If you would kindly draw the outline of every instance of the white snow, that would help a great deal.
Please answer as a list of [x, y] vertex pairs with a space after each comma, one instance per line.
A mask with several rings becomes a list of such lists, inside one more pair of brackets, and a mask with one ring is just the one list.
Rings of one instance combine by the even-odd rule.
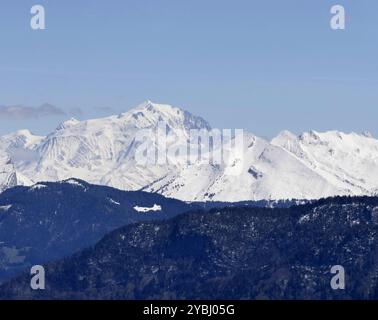
[[15, 186], [17, 183], [17, 178], [15, 169], [10, 157], [4, 150], [3, 151], [0, 144], [0, 193], [6, 189]]
[[21, 173], [16, 171], [17, 183], [18, 185], [27, 186], [33, 186], [35, 183], [27, 177], [25, 176]]
[[63, 123], [55, 130], [45, 137], [36, 136], [26, 130], [0, 137], [0, 192], [16, 184], [30, 185], [41, 181], [60, 181], [83, 186], [71, 177], [97, 184], [110, 186], [125, 190], [144, 190], [187, 201], [201, 201], [206, 200], [233, 201], [271, 199], [314, 199], [337, 195], [372, 195], [378, 193], [378, 140], [366, 133], [361, 134], [332, 131], [322, 133], [311, 131], [298, 136], [288, 131], [284, 131], [270, 141], [257, 137], [245, 131], [242, 157], [243, 161], [237, 160], [242, 169], [239, 175], [227, 175], [232, 165], [223, 165], [174, 163], [147, 165], [142, 165], [136, 161], [136, 151], [139, 146], [135, 139], [141, 129], [156, 129], [160, 120], [168, 124], [171, 137], [167, 145], [179, 148], [186, 145], [191, 128], [211, 129], [206, 121], [178, 108], [163, 104], [158, 104], [147, 101], [127, 112], [105, 118], [82, 121], [71, 119]]
[[7, 211], [13, 206], [11, 205], [7, 205], [5, 206], [0, 206], [0, 211], [4, 211], [2, 212]]
[[120, 203], [110, 198], [108, 199], [110, 203], [116, 205], [120, 205]]
[[30, 187], [29, 190], [30, 191], [38, 190], [42, 189], [47, 188], [47, 186], [43, 184], [37, 183], [39, 184], [36, 184]]
[[154, 204], [154, 206], [152, 207], [146, 207], [134, 206], [134, 208], [133, 209], [138, 212], [144, 213], [152, 211], [156, 212], [157, 211], [161, 211], [162, 209], [160, 205]]
[[85, 186], [81, 183], [78, 181], [74, 179], [67, 179], [69, 180], [64, 180], [63, 183], [66, 183], [76, 186], [83, 188], [85, 188]]
[[301, 224], [305, 223], [306, 222], [310, 221], [310, 216], [311, 215], [307, 214], [303, 216], [299, 219], [298, 223], [299, 222]]

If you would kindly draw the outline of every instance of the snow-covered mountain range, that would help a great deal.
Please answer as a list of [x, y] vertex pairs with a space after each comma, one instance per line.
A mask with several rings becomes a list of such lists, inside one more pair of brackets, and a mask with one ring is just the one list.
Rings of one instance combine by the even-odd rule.
[[[157, 129], [161, 122], [166, 123], [169, 136], [167, 143], [169, 147], [179, 148], [186, 145], [192, 128], [210, 132], [211, 128], [207, 121], [178, 108], [167, 105], [157, 104], [148, 101], [127, 112], [105, 118], [83, 121], [72, 119], [60, 124], [53, 132], [46, 136], [35, 136], [26, 129], [0, 137], [0, 191], [17, 184], [30, 185], [42, 181], [59, 181], [71, 178], [78, 178], [92, 183], [111, 186], [124, 190], [144, 190], [187, 201], [201, 201], [206, 200], [233, 201], [269, 199], [314, 199], [337, 195], [369, 195], [376, 194], [378, 189], [378, 141], [368, 134], [346, 133], [335, 131], [320, 133], [313, 131], [297, 136], [287, 131], [282, 132], [270, 142], [245, 131], [242, 155], [241, 169], [238, 174], [230, 175], [227, 171], [236, 163], [217, 164], [200, 162], [196, 163], [173, 162], [144, 165], [137, 162], [137, 152], [142, 142], [136, 138], [143, 129]], [[153, 141], [147, 142], [159, 150], [160, 146]]]

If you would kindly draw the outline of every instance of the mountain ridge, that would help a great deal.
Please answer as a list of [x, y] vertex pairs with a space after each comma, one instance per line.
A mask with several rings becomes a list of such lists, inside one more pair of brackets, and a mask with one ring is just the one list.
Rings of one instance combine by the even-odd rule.
[[[186, 148], [192, 130], [200, 130], [210, 135], [212, 128], [206, 120], [174, 106], [147, 101], [124, 113], [103, 118], [81, 121], [70, 119], [58, 125], [56, 130], [44, 137], [36, 136], [25, 130], [0, 137], [0, 150], [10, 158], [20, 184], [28, 185], [42, 181], [60, 181], [72, 178], [77, 178], [96, 184], [106, 185], [125, 190], [141, 190], [160, 193], [164, 195], [186, 201], [228, 201], [303, 199], [315, 199], [338, 195], [376, 195], [378, 188], [378, 141], [369, 134], [345, 133], [338, 131], [317, 132], [311, 131], [297, 135], [285, 130], [269, 141], [244, 131], [244, 145], [240, 159], [241, 173], [235, 176], [227, 174], [234, 164], [225, 162], [219, 165], [195, 162], [191, 163], [179, 162], [156, 163], [152, 165], [142, 165], [137, 161], [138, 149], [143, 144], [137, 138], [139, 133], [145, 130], [159, 130], [161, 121], [165, 124], [169, 135], [167, 145], [173, 149]], [[161, 152], [166, 152], [157, 142], [149, 137], [149, 146]], [[5, 189], [10, 186], [0, 180], [0, 188]]]

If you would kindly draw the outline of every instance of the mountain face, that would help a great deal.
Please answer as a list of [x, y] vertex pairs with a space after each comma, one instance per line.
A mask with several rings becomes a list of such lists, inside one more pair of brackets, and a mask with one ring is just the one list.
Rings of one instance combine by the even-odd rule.
[[[60, 183], [39, 183], [30, 187], [15, 187], [7, 190], [0, 194], [0, 283], [32, 265], [43, 263], [64, 257], [96, 243], [107, 233], [127, 224], [144, 220], [165, 219], [196, 207], [174, 199], [169, 199], [157, 194], [150, 194], [138, 191], [132, 192], [121, 191], [108, 187], [91, 185], [83, 181], [75, 179], [71, 179]], [[150, 211], [150, 207], [156, 210]]]
[[[63, 260], [46, 265], [46, 290], [33, 292], [30, 288], [30, 274], [22, 275], [0, 287], [0, 298], [5, 299], [218, 299], [378, 299], [378, 198], [344, 198], [320, 200], [310, 204], [288, 208], [234, 208], [216, 209], [209, 212], [198, 211], [188, 213], [163, 221], [143, 222], [123, 227], [110, 233], [94, 246]], [[339, 264], [345, 269], [345, 290], [333, 290], [330, 284], [332, 278], [331, 267]]]
[[0, 193], [6, 189], [14, 186], [18, 183], [17, 182], [16, 172], [12, 163], [11, 160], [7, 154], [1, 152], [1, 148], [0, 150]]
[[297, 137], [287, 132], [282, 133], [272, 141], [272, 143], [283, 148], [295, 156], [308, 167], [317, 172], [333, 185], [349, 194], [363, 194], [376, 193], [377, 187], [376, 177], [378, 177], [378, 141], [367, 134], [355, 134], [357, 133], [346, 134], [341, 132], [333, 131], [322, 133], [312, 131], [303, 134]]
[[[138, 162], [138, 151], [142, 145], [147, 145], [150, 151], [155, 148], [158, 153], [164, 153], [167, 147], [173, 150], [187, 149], [192, 129], [196, 129], [211, 135], [211, 127], [206, 121], [178, 108], [167, 105], [156, 104], [148, 101], [125, 113], [105, 118], [83, 121], [71, 119], [61, 124], [51, 133], [45, 137], [35, 136], [25, 129], [0, 138], [0, 147], [11, 159], [16, 171], [18, 184], [31, 185], [40, 181], [60, 181], [74, 177], [92, 183], [114, 187], [124, 190], [144, 190], [187, 201], [227, 201], [297, 199], [314, 199], [338, 195], [376, 195], [378, 188], [378, 141], [367, 134], [347, 134], [335, 131], [320, 133], [314, 131], [296, 136], [286, 130], [270, 141], [266, 141], [247, 132], [243, 136], [243, 146], [239, 156], [234, 162], [218, 164], [193, 161], [189, 163], [181, 161], [167, 161], [145, 164]], [[148, 137], [142, 141], [137, 137], [145, 130], [150, 129], [154, 132], [159, 132], [160, 123], [164, 123], [169, 136], [166, 146], [159, 144], [155, 139]], [[239, 174], [228, 174], [236, 164], [241, 168]]]
[[177, 166], [164, 164], [152, 166], [139, 165], [135, 158], [135, 153], [141, 142], [135, 139], [141, 131], [146, 129], [157, 130], [160, 123], [165, 123], [170, 135], [169, 145], [181, 145], [185, 144], [191, 129], [200, 129], [209, 130], [210, 126], [206, 121], [187, 112], [167, 105], [154, 104], [148, 101], [128, 112], [115, 116], [99, 119], [80, 122], [74, 119], [65, 122], [59, 125], [54, 132], [45, 137], [37, 137], [24, 130], [0, 138], [0, 144], [12, 158], [18, 173], [25, 177], [26, 185], [41, 181], [60, 181], [74, 177], [90, 182], [119, 188], [125, 190], [138, 190], [166, 175], [172, 171], [178, 170]]

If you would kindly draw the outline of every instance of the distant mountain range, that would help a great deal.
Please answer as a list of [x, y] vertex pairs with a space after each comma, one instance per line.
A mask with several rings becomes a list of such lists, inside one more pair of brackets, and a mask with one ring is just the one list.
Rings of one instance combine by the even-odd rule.
[[[46, 289], [38, 291], [30, 290], [30, 274], [26, 273], [0, 286], [0, 299], [378, 299], [378, 198], [359, 197], [353, 198], [341, 197], [316, 201], [310, 204], [288, 208], [233, 208], [215, 209], [209, 212], [195, 210], [166, 220], [145, 222], [128, 225], [109, 233], [95, 245], [68, 258], [45, 265], [46, 273]], [[332, 277], [331, 268], [337, 264], [345, 269], [345, 290], [334, 290], [330, 285]], [[106, 217], [110, 217], [115, 213], [111, 212]], [[117, 201], [122, 201], [113, 195]]]
[[[143, 164], [139, 161], [141, 145], [163, 154], [166, 150], [150, 136], [140, 141], [140, 133], [147, 129], [160, 135], [161, 122], [169, 134], [165, 147], [171, 150], [184, 150], [194, 129], [210, 137], [214, 131], [205, 120], [178, 108], [147, 101], [134, 109], [118, 115], [81, 122], [75, 119], [64, 122], [47, 136], [35, 136], [26, 129], [0, 137], [0, 299], [277, 299], [378, 299], [378, 196], [378, 141], [368, 134], [346, 133], [335, 131], [320, 133], [313, 131], [297, 136], [285, 130], [269, 142], [244, 130], [242, 147], [236, 157], [225, 163], [203, 162], [172, 161]], [[29, 267], [39, 263], [46, 267], [46, 291], [31, 291]], [[329, 286], [332, 265], [343, 265], [347, 273], [347, 290], [335, 291]], [[230, 144], [238, 142], [236, 135], [230, 138]], [[213, 139], [209, 143], [214, 149], [217, 142]], [[237, 174], [229, 174], [239, 167]], [[177, 154], [171, 153], [169, 161]]]
[[199, 163], [190, 163], [142, 165], [136, 161], [136, 153], [140, 144], [135, 138], [142, 129], [156, 129], [160, 121], [166, 123], [171, 137], [169, 145], [179, 148], [186, 145], [191, 128], [210, 132], [211, 128], [208, 122], [181, 109], [167, 105], [157, 104], [148, 101], [125, 113], [105, 118], [83, 121], [72, 119], [61, 124], [51, 133], [46, 136], [36, 136], [25, 129], [0, 138], [0, 191], [15, 185], [32, 185], [41, 181], [59, 181], [71, 178], [78, 178], [92, 183], [114, 187], [124, 190], [144, 190], [187, 201], [228, 201], [294, 199], [314, 199], [338, 195], [376, 195], [378, 188], [378, 141], [368, 134], [346, 133], [335, 131], [320, 133], [313, 131], [296, 136], [286, 130], [270, 141], [266, 140], [244, 131], [244, 145], [241, 156], [242, 160], [240, 175], [230, 175], [226, 173], [235, 163], [218, 165]]
[[135, 191], [122, 191], [108, 187], [92, 185], [78, 179], [70, 179], [60, 183], [41, 183], [28, 187], [13, 187], [0, 194], [0, 283], [35, 264], [41, 264], [68, 256], [97, 242], [107, 233], [127, 224], [148, 220], [167, 219], [176, 215], [199, 207], [174, 199], [168, 199], [158, 194]]

